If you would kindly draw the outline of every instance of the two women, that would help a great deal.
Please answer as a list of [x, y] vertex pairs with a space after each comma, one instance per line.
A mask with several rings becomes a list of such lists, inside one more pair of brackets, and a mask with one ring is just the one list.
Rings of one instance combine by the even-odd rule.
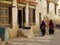
[[[42, 36], [44, 36], [46, 32], [46, 28], [45, 30], [46, 26], [46, 25], [44, 21], [45, 20], [43, 20], [40, 26], [41, 32], [42, 32]], [[50, 20], [49, 25], [49, 34], [54, 34], [54, 25], [52, 21], [53, 20]]]

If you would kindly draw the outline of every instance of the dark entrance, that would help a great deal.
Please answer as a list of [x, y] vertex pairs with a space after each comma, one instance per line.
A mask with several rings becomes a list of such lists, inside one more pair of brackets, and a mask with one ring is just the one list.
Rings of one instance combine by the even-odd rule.
[[19, 28], [22, 28], [22, 10], [18, 10], [18, 22]]
[[41, 24], [41, 13], [39, 13], [39, 24]]
[[24, 28], [25, 20], [25, 8], [21, 9], [23, 10], [18, 10], [18, 22], [19, 28]]

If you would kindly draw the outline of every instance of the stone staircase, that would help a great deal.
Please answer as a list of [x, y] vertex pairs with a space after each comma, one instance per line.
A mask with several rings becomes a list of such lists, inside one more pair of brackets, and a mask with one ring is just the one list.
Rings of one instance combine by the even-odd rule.
[[40, 31], [39, 31], [38, 27], [34, 26], [31, 26], [31, 29], [19, 29], [18, 31], [18, 35], [16, 36], [21, 37], [32, 38], [32, 37], [39, 36], [40, 35]]
[[27, 38], [29, 36], [30, 32], [30, 30], [28, 29], [19, 29], [18, 32], [17, 36], [19, 37], [23, 37]]

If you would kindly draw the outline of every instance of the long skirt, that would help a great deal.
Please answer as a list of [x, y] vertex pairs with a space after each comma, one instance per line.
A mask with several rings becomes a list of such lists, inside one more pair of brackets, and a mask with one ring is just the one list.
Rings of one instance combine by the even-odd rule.
[[42, 32], [42, 36], [45, 36], [45, 31], [46, 33], [45, 29], [40, 31]]
[[49, 34], [54, 34], [54, 29], [50, 28], [52, 29], [49, 29]]

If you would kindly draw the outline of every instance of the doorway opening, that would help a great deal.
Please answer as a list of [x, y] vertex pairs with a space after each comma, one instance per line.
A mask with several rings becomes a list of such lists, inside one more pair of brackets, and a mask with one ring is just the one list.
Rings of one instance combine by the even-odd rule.
[[19, 28], [22, 28], [22, 10], [18, 10], [18, 22]]
[[25, 8], [21, 9], [23, 10], [18, 10], [18, 22], [19, 28], [24, 28], [25, 20]]
[[41, 13], [39, 13], [39, 24], [41, 24]]

